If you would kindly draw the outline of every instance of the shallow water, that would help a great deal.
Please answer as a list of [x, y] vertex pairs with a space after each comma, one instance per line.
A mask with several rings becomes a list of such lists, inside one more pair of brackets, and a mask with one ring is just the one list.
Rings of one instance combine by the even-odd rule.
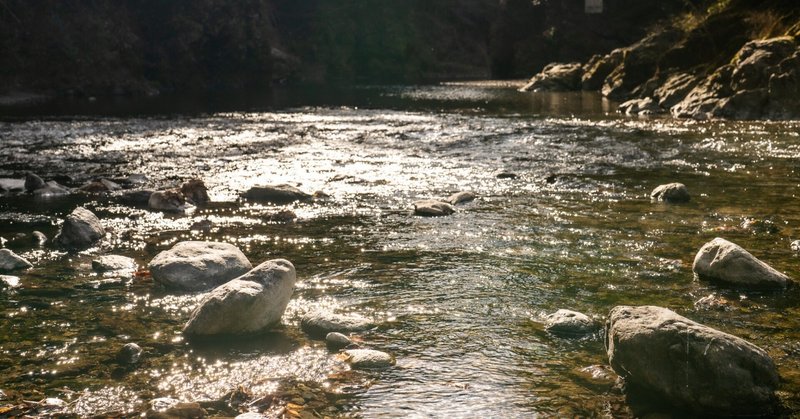
[[[212, 107], [210, 112], [98, 116], [115, 107], [79, 108], [80, 116], [13, 116], [0, 123], [0, 177], [15, 177], [29, 169], [48, 179], [66, 174], [72, 187], [96, 177], [121, 178], [140, 173], [148, 176], [144, 187], [165, 189], [192, 177], [203, 178], [214, 202], [183, 217], [120, 204], [113, 196], [79, 195], [40, 201], [26, 196], [0, 197], [0, 237], [36, 267], [19, 273], [20, 286], [0, 292], [0, 389], [33, 400], [61, 396], [76, 414], [133, 411], [151, 398], [169, 396], [185, 400], [216, 399], [240, 385], [259, 395], [271, 392], [286, 378], [319, 384], [340, 395], [335, 414], [369, 417], [437, 417], [630, 416], [664, 409], [646, 404], [634, 412], [612, 380], [594, 379], [583, 368], [607, 363], [600, 334], [577, 340], [552, 336], [543, 330], [542, 315], [565, 307], [601, 320], [615, 304], [657, 304], [766, 348], [783, 378], [780, 396], [787, 415], [800, 413], [800, 313], [797, 289], [772, 293], [732, 291], [693, 279], [691, 263], [698, 248], [717, 235], [734, 241], [788, 275], [799, 279], [798, 256], [789, 248], [800, 224], [797, 194], [800, 187], [800, 122], [712, 122], [626, 118], [610, 113], [613, 105], [589, 94], [529, 94], [489, 83], [416, 87], [364, 87], [339, 93], [278, 91], [268, 102]], [[180, 330], [201, 296], [168, 292], [139, 276], [104, 277], [90, 270], [93, 256], [110, 253], [132, 256], [142, 267], [160, 251], [186, 239], [225, 241], [239, 246], [254, 264], [277, 256], [294, 262], [299, 281], [281, 327], [261, 337], [196, 345], [183, 340]], [[394, 354], [398, 365], [388, 370], [346, 373], [348, 367], [298, 329], [302, 314], [318, 308], [373, 318], [379, 326], [359, 335], [367, 346]], [[74, 254], [30, 244], [25, 235], [36, 229], [53, 238], [64, 215], [80, 204], [99, 215], [109, 233], [97, 247]], [[254, 184], [284, 182], [331, 196], [311, 204], [288, 205], [300, 218], [292, 224], [272, 223], [266, 218], [284, 207], [246, 203], [238, 196]], [[480, 196], [448, 218], [411, 217], [412, 201], [471, 189]], [[673, 181], [686, 183], [694, 199], [683, 206], [651, 203], [648, 194], [656, 185]], [[127, 370], [109, 361], [125, 342], [136, 342], [146, 350], [140, 366]], [[716, 291], [732, 302], [728, 310], [696, 309], [693, 302]], [[518, 174], [516, 179], [499, 179], [492, 173], [501, 168]], [[768, 231], [747, 226], [750, 218], [770, 224]], [[206, 219], [211, 228], [191, 228]]]

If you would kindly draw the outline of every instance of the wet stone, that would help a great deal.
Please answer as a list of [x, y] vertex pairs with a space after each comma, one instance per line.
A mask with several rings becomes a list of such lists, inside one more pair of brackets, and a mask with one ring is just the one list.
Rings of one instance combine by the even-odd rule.
[[78, 207], [70, 214], [66, 218], [58, 235], [54, 238], [54, 242], [63, 247], [71, 249], [80, 249], [88, 247], [105, 236], [105, 230], [99, 219], [90, 211], [82, 207]]
[[507, 170], [502, 169], [495, 171], [493, 174], [495, 178], [500, 179], [515, 179], [519, 176], [515, 173]]
[[792, 281], [789, 277], [756, 258], [744, 249], [734, 243], [721, 238], [716, 238], [706, 244], [698, 251], [693, 264], [693, 272], [701, 279], [721, 282], [736, 286], [741, 286], [753, 288], [784, 288]]
[[688, 190], [684, 184], [675, 182], [675, 183], [664, 184], [657, 187], [652, 191], [650, 196], [652, 200], [670, 203], [681, 203], [690, 201], [690, 196]]
[[55, 181], [49, 181], [43, 186], [33, 191], [34, 196], [41, 198], [55, 197], [59, 196], [63, 196], [71, 194], [71, 190], [65, 186], [61, 185]]
[[395, 364], [395, 359], [390, 354], [380, 351], [368, 349], [351, 349], [345, 351], [346, 360], [353, 368], [360, 369], [386, 368]]
[[293, 186], [286, 184], [280, 184], [276, 185], [267, 185], [255, 186], [249, 189], [244, 195], [245, 199], [256, 201], [277, 204], [285, 204], [297, 201], [307, 201], [312, 199], [312, 195], [308, 194]]
[[186, 212], [193, 208], [193, 205], [187, 202], [185, 196], [179, 191], [171, 190], [153, 192], [148, 199], [148, 206], [151, 210], [170, 212], [177, 212], [179, 213]]
[[134, 270], [137, 266], [136, 262], [131, 258], [118, 255], [103, 255], [92, 261], [92, 269], [98, 272], [116, 271], [125, 270]]
[[181, 185], [180, 190], [181, 193], [187, 200], [195, 205], [204, 204], [210, 202], [210, 198], [207, 191], [209, 190], [201, 179], [191, 179]]
[[5, 271], [11, 271], [23, 269], [27, 269], [33, 267], [31, 263], [25, 259], [17, 255], [12, 251], [8, 249], [0, 249], [0, 272]]
[[731, 302], [725, 298], [714, 293], [713, 293], [701, 298], [694, 302], [695, 309], [700, 310], [725, 310], [731, 308]]
[[337, 351], [347, 347], [353, 343], [351, 339], [345, 335], [341, 333], [337, 332], [329, 332], [325, 337], [326, 345], [330, 350]]
[[43, 233], [39, 231], [33, 231], [31, 237], [31, 241], [34, 245], [40, 246], [44, 245], [47, 241], [47, 236]]
[[253, 267], [244, 254], [236, 247], [227, 243], [190, 241], [176, 243], [171, 249], [162, 252], [155, 256], [148, 266], [154, 280], [169, 288], [190, 291], [197, 291], [206, 290], [222, 284], [247, 272]]
[[137, 190], [127, 191], [123, 193], [119, 196], [119, 202], [125, 205], [136, 206], [148, 206], [150, 198], [154, 191], [150, 190], [143, 189], [141, 190]]
[[557, 335], [568, 336], [580, 336], [594, 332], [598, 328], [593, 320], [584, 314], [575, 311], [564, 309], [559, 309], [554, 313], [550, 314], [545, 317], [545, 329], [549, 332]]
[[794, 240], [790, 245], [791, 250], [792, 250], [795, 252], [800, 252], [800, 240]]
[[421, 216], [428, 216], [432, 217], [449, 215], [455, 213], [455, 208], [450, 204], [445, 202], [433, 200], [422, 200], [414, 202], [414, 214]]
[[45, 186], [45, 182], [42, 178], [35, 174], [30, 172], [26, 174], [24, 183], [24, 187], [26, 191], [32, 192]]
[[445, 200], [452, 205], [455, 205], [472, 201], [477, 198], [474, 193], [467, 191], [462, 192], [454, 193]]
[[369, 320], [360, 316], [352, 315], [340, 315], [332, 313], [316, 312], [308, 314], [301, 319], [301, 329], [311, 337], [317, 339], [325, 338], [329, 333], [333, 332], [346, 333], [362, 331], [367, 329], [373, 325]]
[[135, 343], [127, 343], [119, 350], [116, 356], [116, 360], [120, 363], [125, 364], [133, 364], [137, 363], [140, 359], [141, 355], [143, 351], [141, 347]]
[[16, 276], [6, 275], [0, 275], [0, 289], [10, 288], [14, 288], [20, 286], [20, 278]]

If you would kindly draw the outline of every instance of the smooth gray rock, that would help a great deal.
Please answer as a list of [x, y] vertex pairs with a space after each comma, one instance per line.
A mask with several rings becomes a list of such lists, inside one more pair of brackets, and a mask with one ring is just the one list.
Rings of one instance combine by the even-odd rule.
[[779, 384], [779, 377], [774, 363], [764, 350], [740, 338], [692, 321], [665, 308], [653, 306], [617, 306], [611, 310], [606, 326], [606, 346], [610, 364], [615, 371], [626, 380], [626, 384], [663, 398], [676, 406], [716, 414], [734, 414], [765, 413], [774, 400], [774, 392]]
[[455, 208], [449, 203], [435, 200], [421, 200], [413, 203], [415, 215], [424, 216], [429, 216], [433, 217], [438, 216], [444, 216], [452, 214], [455, 212]]
[[660, 185], [652, 191], [650, 196], [653, 200], [666, 202], [669, 203], [678, 203], [687, 202], [691, 199], [685, 184], [675, 182], [672, 183]]
[[71, 190], [68, 188], [54, 181], [47, 182], [41, 187], [33, 191], [34, 196], [38, 198], [45, 198], [52, 197], [63, 196], [71, 194]]
[[17, 255], [12, 251], [8, 249], [0, 249], [0, 271], [12, 271], [22, 269], [27, 269], [33, 267], [31, 263], [25, 259]]
[[390, 354], [380, 351], [368, 349], [351, 349], [345, 351], [346, 361], [350, 364], [352, 368], [361, 369], [371, 369], [386, 368], [395, 364], [395, 359]]
[[32, 192], [45, 186], [45, 182], [42, 178], [37, 175], [33, 173], [29, 172], [30, 173], [26, 173], [24, 187], [26, 191]]
[[210, 289], [224, 283], [245, 273], [252, 269], [252, 265], [243, 253], [236, 247], [228, 243], [193, 241], [178, 242], [170, 249], [160, 253], [147, 265], [154, 280], [169, 288], [190, 291], [201, 291]]
[[92, 261], [92, 267], [94, 271], [101, 272], [127, 270], [135, 270], [137, 266], [136, 262], [131, 258], [118, 255], [103, 255]]
[[265, 262], [243, 275], [220, 286], [206, 295], [192, 314], [183, 331], [187, 337], [203, 337], [217, 335], [238, 335], [258, 332], [279, 323], [292, 295], [296, 278], [294, 266], [288, 261], [281, 258]]
[[597, 324], [590, 318], [584, 314], [575, 311], [564, 309], [559, 309], [554, 313], [550, 314], [545, 317], [545, 330], [554, 334], [566, 336], [579, 336], [594, 332], [597, 328]]
[[141, 347], [135, 343], [126, 343], [118, 352], [116, 358], [117, 361], [124, 364], [133, 364], [138, 363], [139, 360], [143, 351]]
[[450, 204], [455, 205], [472, 201], [472, 200], [476, 199], [476, 195], [474, 193], [467, 191], [463, 191], [461, 192], [455, 193], [449, 196], [445, 201]]
[[371, 321], [363, 317], [355, 315], [342, 315], [325, 312], [317, 311], [305, 315], [301, 320], [301, 329], [313, 338], [320, 339], [325, 338], [327, 334], [333, 332], [346, 333], [362, 331], [368, 329], [373, 325]]
[[55, 244], [70, 249], [82, 249], [90, 246], [105, 236], [105, 230], [99, 219], [90, 211], [82, 207], [78, 207], [70, 214], [66, 218], [59, 232], [53, 240]]
[[335, 351], [347, 347], [353, 343], [351, 339], [345, 335], [341, 333], [337, 332], [329, 332], [325, 337], [326, 346], [330, 349]]
[[148, 205], [150, 209], [158, 211], [173, 212], [186, 212], [194, 207], [194, 206], [187, 202], [183, 194], [176, 190], [155, 191], [148, 197]]
[[256, 201], [277, 204], [285, 204], [297, 201], [307, 201], [312, 200], [313, 196], [293, 186], [286, 184], [279, 184], [277, 185], [269, 185], [255, 186], [249, 189], [244, 195], [246, 199]]
[[701, 247], [694, 260], [693, 271], [701, 279], [728, 283], [732, 285], [759, 288], [784, 288], [791, 282], [790, 278], [761, 261], [739, 246], [722, 238], [716, 238]]

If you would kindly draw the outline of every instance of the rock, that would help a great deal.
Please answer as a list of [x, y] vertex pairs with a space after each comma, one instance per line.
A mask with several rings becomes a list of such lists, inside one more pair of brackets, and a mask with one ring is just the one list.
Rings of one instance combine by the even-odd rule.
[[380, 351], [368, 349], [351, 349], [344, 352], [346, 357], [345, 359], [353, 368], [362, 369], [369, 369], [386, 368], [395, 364], [395, 359], [387, 353]]
[[658, 106], [664, 109], [670, 109], [684, 99], [692, 89], [694, 89], [701, 80], [697, 77], [687, 73], [677, 73], [669, 76], [663, 84], [662, 84], [654, 91], [653, 96], [656, 101]]
[[71, 190], [61, 185], [55, 181], [49, 181], [43, 186], [33, 191], [34, 196], [40, 198], [45, 198], [61, 196], [68, 195], [71, 193]]
[[795, 251], [796, 252], [800, 252], [800, 240], [795, 240], [791, 242], [790, 246], [791, 250]]
[[15, 288], [19, 286], [20, 282], [20, 278], [15, 276], [5, 275], [0, 275], [0, 289], [11, 288]]
[[28, 269], [34, 267], [31, 263], [25, 259], [17, 255], [9, 249], [0, 249], [0, 271], [12, 271], [22, 269]]
[[90, 246], [105, 236], [105, 230], [100, 221], [92, 212], [82, 207], [78, 207], [70, 214], [66, 218], [59, 232], [54, 239], [54, 243], [65, 248], [74, 249], [82, 249]]
[[570, 336], [578, 336], [588, 334], [593, 332], [598, 328], [593, 320], [584, 314], [566, 309], [559, 309], [554, 313], [550, 314], [545, 317], [545, 330], [557, 335]]
[[727, 310], [730, 306], [730, 302], [725, 298], [714, 293], [713, 293], [701, 298], [694, 302], [694, 308], [697, 310], [708, 310], [712, 309], [721, 310]]
[[366, 330], [372, 326], [372, 322], [363, 317], [355, 315], [340, 315], [321, 311], [317, 311], [305, 315], [300, 322], [301, 329], [311, 337], [317, 339], [325, 338], [330, 332], [348, 333]]
[[455, 208], [448, 203], [434, 200], [421, 200], [413, 203], [414, 207], [414, 214], [421, 216], [444, 216], [452, 214], [455, 212]]
[[637, 115], [641, 116], [658, 114], [664, 112], [655, 101], [653, 98], [647, 97], [641, 99], [632, 99], [622, 103], [619, 107], [619, 111], [629, 115]]
[[0, 178], [0, 191], [6, 193], [19, 193], [25, 191], [25, 179]]
[[742, 229], [752, 232], [754, 234], [777, 234], [780, 230], [776, 223], [770, 219], [760, 219], [746, 218], [740, 225]]
[[243, 275], [220, 286], [206, 295], [192, 314], [190, 319], [183, 329], [185, 335], [191, 337], [202, 337], [216, 335], [235, 335], [259, 332], [279, 322], [290, 300], [296, 279], [295, 269], [289, 261], [282, 259], [276, 259], [265, 262]]
[[576, 91], [581, 89], [581, 81], [583, 74], [583, 66], [579, 63], [551, 63], [544, 67], [542, 71], [536, 75], [525, 85], [518, 90], [522, 92], [539, 92], [562, 91]]
[[125, 364], [133, 364], [138, 363], [139, 360], [143, 351], [141, 347], [135, 343], [127, 343], [119, 350], [116, 356], [116, 360], [120, 363]]
[[345, 335], [341, 333], [337, 332], [329, 332], [325, 337], [326, 346], [331, 350], [337, 351], [340, 349], [347, 347], [353, 343], [351, 339]]
[[94, 271], [101, 272], [127, 270], [135, 270], [137, 266], [136, 262], [131, 258], [118, 255], [103, 255], [92, 261], [92, 267]]
[[297, 216], [295, 212], [290, 210], [282, 210], [275, 213], [267, 215], [265, 218], [268, 222], [284, 224], [286, 223], [290, 223], [296, 220]]
[[790, 278], [761, 261], [739, 246], [722, 238], [716, 238], [702, 246], [695, 257], [693, 265], [693, 272], [701, 279], [728, 283], [732, 285], [759, 288], [784, 288], [791, 282]]
[[451, 205], [455, 205], [463, 203], [472, 201], [472, 200], [476, 199], [476, 195], [474, 193], [467, 191], [455, 193], [448, 197], [445, 201]]
[[499, 169], [493, 173], [494, 177], [498, 179], [515, 179], [519, 176], [517, 174], [503, 169]]
[[110, 180], [106, 179], [95, 179], [79, 188], [80, 191], [90, 193], [106, 193], [116, 191], [121, 189], [120, 185]]
[[670, 183], [661, 185], [660, 185], [653, 190], [650, 196], [653, 200], [666, 202], [669, 203], [681, 203], [690, 201], [690, 196], [685, 185], [681, 183]]
[[42, 246], [43, 245], [47, 242], [47, 238], [45, 234], [39, 231], [34, 231], [32, 232], [31, 241], [32, 243], [38, 246]]
[[631, 46], [622, 49], [615, 54], [620, 55], [621, 61], [605, 79], [602, 88], [602, 94], [610, 99], [623, 101], [631, 98], [632, 91], [652, 78], [658, 63], [665, 52], [680, 40], [682, 33], [676, 30], [666, 30], [651, 34]]
[[123, 193], [119, 196], [119, 200], [122, 204], [126, 205], [135, 206], [149, 206], [149, 202], [150, 198], [154, 191], [150, 190], [134, 190], [132, 191], [127, 191]]
[[205, 417], [205, 412], [199, 404], [195, 402], [187, 403], [172, 398], [164, 397], [151, 400], [150, 405], [150, 410], [147, 411], [145, 417], [149, 419], [192, 419]]
[[167, 190], [165, 191], [158, 191], [154, 192], [149, 196], [148, 203], [149, 208], [153, 210], [169, 212], [185, 212], [193, 207], [191, 204], [187, 203], [185, 197], [179, 191], [173, 190]]
[[45, 183], [43, 179], [34, 173], [28, 172], [26, 175], [24, 185], [24, 189], [29, 192], [32, 192], [45, 186]]
[[180, 191], [187, 200], [193, 204], [196, 205], [204, 204], [210, 202], [210, 198], [207, 192], [207, 188], [202, 180], [198, 179], [191, 179], [180, 186]]
[[147, 266], [150, 271], [154, 280], [169, 288], [190, 291], [203, 291], [217, 286], [246, 273], [253, 267], [244, 254], [236, 247], [227, 243], [192, 241], [178, 242], [170, 249], [159, 253]]
[[581, 79], [581, 84], [582, 90], [588, 90], [595, 91], [601, 89], [604, 81], [611, 73], [623, 60], [624, 53], [624, 49], [615, 49], [605, 56], [595, 55], [583, 66], [584, 73]]
[[734, 414], [765, 413], [767, 408], [774, 400], [774, 392], [779, 384], [779, 377], [774, 363], [764, 350], [740, 338], [692, 321], [665, 308], [653, 306], [617, 306], [611, 310], [606, 326], [606, 346], [610, 364], [615, 371], [626, 380], [626, 385], [640, 389], [663, 398], [676, 406], [715, 414]]
[[281, 184], [277, 185], [271, 185], [255, 186], [248, 190], [244, 195], [246, 199], [256, 201], [277, 204], [285, 204], [297, 201], [308, 201], [312, 199], [312, 195], [308, 194], [293, 186], [286, 184]]

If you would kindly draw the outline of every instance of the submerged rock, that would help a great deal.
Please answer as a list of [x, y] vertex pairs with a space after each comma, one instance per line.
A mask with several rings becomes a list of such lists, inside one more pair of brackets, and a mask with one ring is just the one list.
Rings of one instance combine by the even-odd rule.
[[193, 207], [191, 204], [187, 203], [185, 197], [179, 191], [173, 190], [167, 190], [165, 191], [156, 191], [151, 194], [148, 199], [148, 205], [150, 209], [159, 211], [172, 212], [185, 212]]
[[444, 216], [452, 214], [455, 212], [455, 208], [449, 203], [435, 200], [421, 200], [413, 203], [415, 215], [424, 216]]
[[550, 314], [545, 317], [545, 330], [557, 335], [568, 336], [579, 336], [594, 332], [597, 328], [597, 324], [590, 318], [584, 314], [575, 311], [564, 309], [559, 309], [554, 313]]
[[372, 326], [372, 322], [363, 317], [354, 315], [341, 315], [332, 313], [317, 311], [305, 315], [301, 320], [301, 329], [313, 338], [320, 339], [325, 338], [330, 332], [348, 333], [366, 330]]
[[210, 202], [210, 198], [207, 192], [208, 190], [204, 183], [201, 179], [191, 179], [180, 186], [180, 191], [186, 199], [195, 205], [204, 204]]
[[271, 185], [255, 186], [248, 190], [244, 195], [246, 199], [256, 201], [277, 204], [285, 204], [297, 201], [308, 201], [312, 199], [312, 195], [308, 194], [293, 186], [286, 184], [280, 184], [276, 185]]
[[774, 400], [774, 392], [779, 384], [779, 377], [774, 363], [764, 350], [740, 338], [692, 321], [665, 308], [653, 306], [618, 306], [611, 310], [606, 327], [606, 348], [611, 366], [629, 385], [662, 397], [674, 405], [693, 410], [719, 414], [765, 413]]
[[337, 332], [329, 332], [325, 337], [326, 346], [331, 350], [337, 351], [337, 350], [348, 347], [349, 345], [353, 344], [352, 340], [344, 334]]
[[135, 343], [127, 343], [119, 350], [116, 356], [116, 360], [120, 363], [125, 364], [133, 364], [138, 363], [139, 360], [143, 351], [141, 347]]
[[230, 244], [216, 242], [186, 241], [175, 244], [171, 249], [160, 252], [148, 265], [150, 271], [154, 280], [169, 288], [190, 291], [201, 291], [209, 289], [224, 283], [245, 273], [252, 269], [252, 265], [243, 253], [236, 247]]
[[8, 249], [0, 249], [0, 271], [12, 271], [22, 269], [27, 269], [33, 267], [31, 263], [25, 259], [17, 255], [12, 251]]
[[71, 190], [65, 186], [61, 185], [55, 181], [50, 181], [41, 187], [33, 191], [34, 196], [40, 198], [46, 198], [51, 197], [62, 196], [71, 194]]
[[134, 270], [137, 266], [136, 262], [131, 258], [118, 255], [103, 255], [92, 261], [92, 267], [94, 271], [101, 272], [127, 270]]
[[455, 193], [449, 196], [445, 201], [451, 205], [455, 205], [463, 203], [472, 201], [472, 200], [476, 199], [476, 195], [474, 193], [467, 191], [463, 191], [461, 192]]
[[70, 249], [82, 249], [90, 246], [105, 236], [105, 230], [100, 221], [93, 212], [79, 206], [70, 214], [66, 218], [59, 232], [54, 239], [54, 243], [60, 246]]
[[222, 285], [206, 295], [192, 314], [190, 319], [183, 329], [184, 334], [190, 337], [200, 337], [216, 335], [233, 335], [259, 332], [279, 322], [290, 300], [296, 279], [295, 267], [288, 261], [283, 259], [275, 259], [263, 263], [245, 274]]
[[390, 354], [380, 351], [368, 349], [351, 349], [344, 352], [346, 358], [345, 359], [353, 368], [362, 369], [369, 369], [386, 368], [395, 364], [395, 359]]
[[693, 265], [693, 272], [701, 279], [724, 282], [734, 285], [758, 288], [784, 288], [792, 281], [789, 277], [756, 258], [738, 245], [721, 238], [716, 238], [702, 246], [695, 257]]
[[650, 195], [651, 199], [658, 201], [661, 201], [669, 203], [678, 203], [687, 202], [691, 199], [685, 184], [675, 182], [672, 183], [660, 185], [653, 190]]

